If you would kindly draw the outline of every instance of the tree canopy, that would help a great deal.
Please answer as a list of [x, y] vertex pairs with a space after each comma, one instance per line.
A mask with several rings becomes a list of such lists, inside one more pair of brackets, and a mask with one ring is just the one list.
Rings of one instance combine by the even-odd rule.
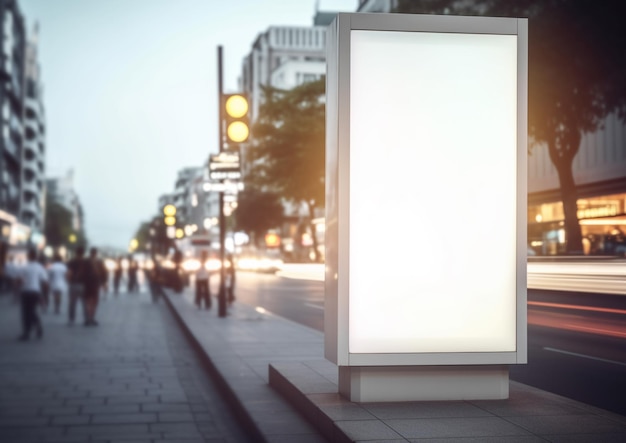
[[396, 12], [427, 13], [477, 14], [491, 16], [529, 17], [529, 113], [528, 118], [531, 149], [540, 144], [547, 145], [551, 159], [558, 173], [565, 216], [565, 228], [567, 235], [567, 252], [574, 253], [582, 252], [582, 238], [577, 216], [577, 192], [572, 171], [572, 162], [579, 149], [582, 135], [600, 129], [608, 114], [615, 112], [623, 121], [626, 117], [626, 46], [626, 27], [622, 22], [626, 12], [626, 2], [620, 1], [595, 2], [590, 0], [478, 0], [471, 2], [458, 2], [450, 0], [426, 0], [419, 2], [400, 0]]
[[260, 108], [259, 117], [253, 128], [254, 145], [251, 150], [253, 155], [252, 182], [263, 189], [269, 189], [280, 194], [284, 198], [291, 201], [317, 205], [323, 205], [325, 192], [324, 184], [325, 174], [325, 80], [306, 83], [291, 90], [285, 90], [269, 87], [264, 88], [265, 99]]
[[48, 194], [46, 196], [46, 212], [44, 224], [44, 233], [47, 245], [56, 248], [63, 246], [68, 246], [70, 243], [70, 237], [73, 233], [75, 237], [75, 244], [79, 244], [86, 245], [86, 240], [85, 233], [81, 230], [75, 230], [73, 224], [73, 216], [71, 212]]
[[267, 231], [280, 225], [283, 218], [283, 209], [278, 195], [270, 192], [263, 192], [253, 188], [249, 188], [238, 194], [238, 205], [234, 215], [236, 229], [241, 230], [253, 235], [253, 239], [255, 243], [259, 241]]

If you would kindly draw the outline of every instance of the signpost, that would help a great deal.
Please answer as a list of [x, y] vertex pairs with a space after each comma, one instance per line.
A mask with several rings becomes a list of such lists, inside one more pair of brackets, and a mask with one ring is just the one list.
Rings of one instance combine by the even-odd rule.
[[[325, 356], [339, 366], [339, 391], [353, 401], [382, 401], [508, 398], [508, 365], [526, 363], [526, 187], [527, 119], [527, 19], [356, 13], [339, 14], [329, 29], [327, 61], [326, 156], [326, 246]], [[372, 241], [372, 234], [383, 229], [390, 234], [407, 233], [402, 241]], [[393, 211], [393, 226], [384, 226], [374, 212], [383, 207]], [[380, 155], [393, 159], [393, 168], [379, 168]]]
[[221, 152], [218, 154], [210, 155], [209, 166], [209, 178], [212, 180], [237, 180], [241, 179], [240, 162], [239, 152]]

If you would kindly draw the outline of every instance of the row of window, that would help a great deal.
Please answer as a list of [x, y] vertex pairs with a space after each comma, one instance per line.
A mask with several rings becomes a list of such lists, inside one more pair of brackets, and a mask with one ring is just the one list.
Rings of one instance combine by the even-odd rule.
[[279, 47], [304, 47], [322, 49], [326, 46], [326, 33], [324, 28], [274, 28], [272, 35], [273, 37], [271, 42], [272, 46]]

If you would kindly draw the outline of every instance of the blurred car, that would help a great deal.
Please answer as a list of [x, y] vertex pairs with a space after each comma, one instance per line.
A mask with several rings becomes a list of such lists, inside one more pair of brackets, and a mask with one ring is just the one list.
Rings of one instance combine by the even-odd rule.
[[272, 273], [281, 270], [283, 267], [283, 261], [281, 258], [264, 254], [255, 254], [253, 255], [244, 255], [239, 257], [236, 261], [236, 266], [238, 270], [247, 271]]

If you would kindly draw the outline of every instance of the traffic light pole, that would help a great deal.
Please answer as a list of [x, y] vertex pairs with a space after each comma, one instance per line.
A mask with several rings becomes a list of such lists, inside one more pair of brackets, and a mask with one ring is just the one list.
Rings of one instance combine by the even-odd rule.
[[[225, 231], [226, 227], [224, 209], [224, 192], [219, 192], [219, 233], [220, 255], [220, 277], [218, 297], [218, 317], [225, 317], [227, 316], [226, 307], [225, 278]], [[219, 139], [218, 144], [220, 154], [224, 149], [224, 134], [223, 123], [224, 119], [223, 110], [223, 65], [222, 61], [223, 57], [223, 52], [222, 47], [220, 44], [217, 49], [218, 81], [218, 135]]]

